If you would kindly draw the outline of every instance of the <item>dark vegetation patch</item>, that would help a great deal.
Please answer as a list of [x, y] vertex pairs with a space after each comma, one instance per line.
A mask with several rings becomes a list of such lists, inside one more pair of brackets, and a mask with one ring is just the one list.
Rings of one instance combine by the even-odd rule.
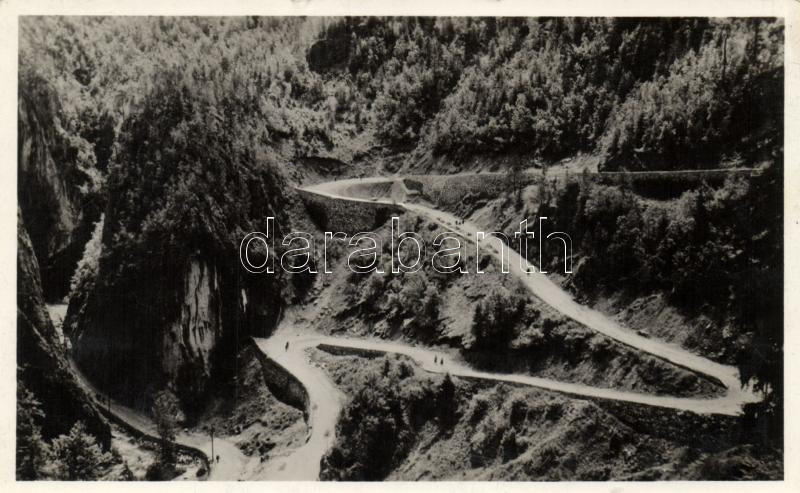
[[[349, 397], [338, 428], [335, 446], [323, 459], [323, 478], [346, 480], [488, 479], [535, 480], [780, 479], [780, 450], [740, 444], [741, 418], [705, 416], [609, 401], [570, 398], [556, 393], [524, 387], [478, 382], [426, 373], [401, 357], [390, 356], [367, 360], [354, 356], [336, 356], [318, 352], [313, 355]], [[355, 422], [368, 420], [367, 431]], [[382, 458], [372, 470], [374, 456]]]
[[551, 162], [583, 152], [600, 154], [605, 169], [686, 169], [718, 166], [723, 158], [754, 163], [769, 157], [782, 140], [783, 23], [770, 19], [722, 19], [504, 18], [342, 18], [325, 26], [307, 58], [312, 68], [331, 78], [343, 77], [353, 82], [358, 109], [361, 97], [372, 99], [371, 111], [378, 140], [388, 147], [459, 158], [480, 154], [495, 156], [526, 154], [529, 160]]

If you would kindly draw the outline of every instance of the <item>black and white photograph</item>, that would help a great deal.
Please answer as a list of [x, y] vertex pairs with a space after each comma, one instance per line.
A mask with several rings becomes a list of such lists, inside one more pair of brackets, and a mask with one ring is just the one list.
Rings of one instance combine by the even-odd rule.
[[17, 352], [5, 394], [15, 401], [13, 481], [456, 481], [527, 482], [783, 481], [793, 464], [785, 461], [785, 311], [784, 285], [785, 168], [784, 161], [787, 18], [779, 16], [556, 16], [462, 15], [454, 5], [451, 15], [18, 15], [15, 93], [16, 179], [5, 192], [16, 197], [16, 263], [5, 276], [16, 281], [16, 334], [5, 342]]

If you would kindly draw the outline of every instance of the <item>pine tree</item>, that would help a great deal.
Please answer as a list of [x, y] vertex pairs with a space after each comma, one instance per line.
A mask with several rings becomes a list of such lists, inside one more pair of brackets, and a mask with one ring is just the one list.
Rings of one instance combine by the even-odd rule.
[[48, 453], [48, 448], [41, 435], [41, 429], [37, 422], [45, 417], [40, 407], [40, 403], [28, 389], [20, 382], [17, 389], [17, 420], [16, 435], [17, 439], [16, 452], [16, 472], [18, 480], [33, 480], [41, 478], [41, 471], [46, 461]]
[[439, 424], [444, 428], [449, 428], [454, 422], [457, 408], [456, 395], [456, 388], [449, 373], [446, 373], [444, 378], [438, 389], [437, 396], [437, 408], [439, 415]]
[[160, 449], [159, 462], [164, 465], [170, 465], [174, 463], [175, 459], [174, 449], [175, 447], [175, 436], [177, 408], [169, 395], [163, 393], [156, 398], [152, 409], [152, 413], [156, 423], [158, 434], [160, 438]]
[[95, 480], [101, 475], [103, 465], [111, 459], [110, 454], [104, 453], [96, 442], [95, 437], [87, 433], [85, 424], [79, 420], [72, 428], [69, 435], [61, 435], [52, 442], [52, 457], [55, 464], [57, 477], [62, 480]]

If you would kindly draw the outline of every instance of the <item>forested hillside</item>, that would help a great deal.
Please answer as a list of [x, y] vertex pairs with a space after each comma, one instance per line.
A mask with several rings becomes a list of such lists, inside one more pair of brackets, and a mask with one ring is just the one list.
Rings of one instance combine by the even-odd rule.
[[758, 19], [719, 20], [585, 19], [455, 19], [349, 19], [328, 25], [308, 60], [322, 73], [340, 73], [357, 88], [357, 96], [349, 96], [344, 107], [353, 109], [357, 121], [370, 108], [380, 144], [459, 158], [476, 153], [520, 153], [543, 164], [581, 152], [599, 154], [606, 169], [673, 169], [720, 166], [721, 160], [750, 163], [773, 156], [761, 141], [780, 144], [782, 113], [782, 24], [778, 21]]
[[[740, 368], [743, 380], [771, 393], [759, 418], [760, 434], [782, 439], [782, 290], [783, 23], [780, 19], [490, 18], [25, 17], [20, 19], [18, 135], [21, 288], [26, 305], [18, 304], [19, 364], [25, 387], [19, 406], [35, 437], [42, 422], [39, 406], [53, 416], [52, 386], [65, 382], [72, 404], [55, 428], [42, 431], [52, 437], [80, 417], [105, 445], [108, 431], [91, 406], [83, 408], [61, 347], [53, 350], [54, 331], [43, 318], [43, 302], [69, 301], [64, 330], [72, 343], [71, 357], [96, 386], [125, 403], [146, 411], [161, 390], [173, 394], [188, 427], [199, 420], [213, 390], [229, 386], [236, 374], [241, 341], [249, 336], [269, 336], [287, 306], [309, 300], [314, 279], [305, 275], [252, 276], [239, 265], [239, 243], [247, 232], [266, 230], [266, 217], [274, 216], [277, 237], [291, 231], [320, 232], [293, 187], [340, 178], [403, 172], [501, 171], [512, 177], [523, 168], [541, 168], [542, 181], [500, 197], [465, 197], [458, 216], [480, 221], [498, 204], [490, 229], [516, 226], [521, 218], [548, 215], [555, 226], [574, 234], [577, 271], [563, 282], [584, 300], [627, 294], [663, 296], [670, 308], [709, 315], [713, 328], [693, 333], [690, 349]], [[587, 158], [604, 170], [675, 170], [740, 167], [761, 168], [761, 174], [711, 187], [704, 184], [667, 199], [643, 196], [625, 185], [590, 183], [575, 175], [568, 186], [549, 188], [547, 169], [556, 163]], [[399, 297], [384, 297], [386, 279], [373, 280], [362, 289], [348, 277], [343, 300], [352, 327], [380, 313], [395, 326], [426, 334], [419, 341], [452, 343], [452, 336], [433, 337], [441, 320], [436, 286], [394, 282]], [[505, 305], [524, 302], [497, 293], [485, 302], [459, 304], [474, 320], [474, 339], [496, 353], [498, 319], [517, 313], [506, 335], [529, 333], [530, 320]], [[577, 329], [556, 331], [562, 339], [591, 340]], [[536, 343], [515, 347], [520, 369]], [[561, 365], [555, 344], [539, 351]], [[280, 244], [268, 254], [278, 257], [287, 249]], [[408, 314], [424, 298], [423, 311]]]
[[532, 163], [547, 163], [580, 153], [601, 155], [601, 165], [609, 169], [674, 169], [756, 163], [771, 159], [782, 138], [783, 21], [770, 19], [452, 18], [192, 18], [176, 19], [51, 18], [22, 23], [20, 59], [22, 95], [52, 93], [58, 105], [42, 105], [56, 113], [56, 131], [73, 149], [64, 159], [80, 169], [106, 170], [123, 120], [150, 91], [156, 74], [174, 69], [187, 91], [204, 93], [212, 100], [211, 109], [223, 116], [233, 94], [261, 119], [250, 135], [295, 162], [332, 164], [331, 159], [357, 166], [336, 171], [359, 172], [384, 156], [414, 149], [414, 157], [430, 154], [459, 160], [476, 155], [521, 154]]
[[[238, 269], [238, 242], [246, 232], [264, 229], [267, 216], [278, 216], [277, 233], [303, 217], [285, 181], [296, 153], [323, 151], [331, 138], [318, 78], [296, 60], [301, 22], [252, 19], [186, 19], [173, 22], [162, 19], [48, 19], [23, 24], [20, 58], [22, 95], [31, 107], [50, 112], [39, 119], [53, 124], [52, 137], [36, 143], [47, 152], [69, 145], [50, 174], [52, 180], [64, 180], [77, 196], [100, 192], [103, 198], [104, 220], [97, 230], [98, 213], [84, 215], [81, 270], [72, 278], [78, 255], [64, 279], [73, 289], [65, 327], [74, 342], [74, 359], [97, 383], [124, 400], [146, 409], [150, 391], [166, 386], [197, 413], [210, 379], [231, 373], [237, 340], [251, 330], [268, 331], [283, 303], [303, 287], [296, 282], [284, 285], [277, 278], [257, 279]], [[92, 189], [75, 177], [92, 176]], [[94, 230], [94, 247], [83, 248]], [[37, 214], [23, 202], [23, 213]]]

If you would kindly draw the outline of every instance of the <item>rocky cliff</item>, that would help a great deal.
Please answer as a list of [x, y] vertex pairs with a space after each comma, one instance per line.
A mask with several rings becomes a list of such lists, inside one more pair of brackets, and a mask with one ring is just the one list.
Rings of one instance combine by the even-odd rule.
[[40, 263], [43, 292], [47, 301], [61, 300], [69, 291], [69, 280], [85, 244], [91, 233], [91, 225], [99, 216], [101, 209], [100, 198], [97, 192], [101, 178], [93, 172], [77, 166], [78, 152], [65, 136], [59, 133], [52, 104], [46, 96], [26, 88], [20, 94], [18, 112], [18, 199], [21, 212], [26, 224], [34, 251]]
[[213, 352], [223, 338], [222, 315], [222, 298], [217, 270], [215, 265], [192, 259], [184, 275], [183, 295], [179, 317], [167, 326], [161, 338], [162, 367], [166, 381], [172, 386], [175, 393], [191, 399], [203, 393], [211, 375]]
[[17, 296], [17, 352], [18, 380], [31, 390], [41, 403], [45, 417], [40, 424], [45, 438], [51, 438], [68, 432], [76, 421], [81, 420], [87, 425], [87, 429], [107, 448], [111, 438], [110, 428], [94, 407], [71, 373], [56, 332], [46, 311], [39, 275], [39, 267], [31, 239], [28, 235], [21, 212], [18, 209]]
[[[260, 169], [247, 188], [233, 191], [212, 178], [188, 191], [182, 183], [192, 173], [186, 170], [168, 179], [154, 179], [152, 173], [139, 173], [138, 164], [146, 160], [132, 160], [110, 171], [108, 201], [101, 237], [102, 249], [92, 278], [82, 281], [72, 296], [64, 326], [73, 346], [73, 356], [80, 369], [99, 387], [124, 402], [145, 411], [150, 408], [152, 394], [167, 389], [177, 396], [190, 423], [202, 412], [215, 385], [231, 385], [236, 374], [237, 358], [243, 339], [251, 335], [267, 335], [277, 319], [286, 294], [295, 289], [288, 283], [282, 283], [280, 273], [273, 276], [250, 274], [239, 265], [238, 243], [245, 234], [240, 231], [264, 231], [267, 216], [277, 216], [273, 201], [282, 203], [282, 214], [276, 222], [277, 234], [290, 210], [300, 209], [298, 198], [286, 198], [277, 182], [273, 184], [269, 168]], [[206, 167], [215, 172], [227, 164], [215, 163]], [[207, 217], [209, 209], [219, 216]], [[165, 162], [162, 169], [173, 171]], [[199, 190], [207, 185], [212, 192]], [[182, 187], [181, 193], [170, 187]]]
[[[124, 401], [141, 409], [149, 408], [149, 395], [165, 387], [179, 397], [188, 416], [201, 410], [201, 404], [212, 378], [223, 378], [235, 368], [239, 327], [248, 326], [246, 309], [247, 287], [243, 284], [237, 292], [215, 261], [196, 255], [184, 262], [179, 260], [164, 276], [143, 277], [113, 284], [104, 279], [84, 286], [90, 292], [82, 292], [73, 297], [65, 324], [66, 329], [72, 340], [76, 362], [95, 383]], [[250, 297], [258, 299], [258, 294], [254, 293]]]

